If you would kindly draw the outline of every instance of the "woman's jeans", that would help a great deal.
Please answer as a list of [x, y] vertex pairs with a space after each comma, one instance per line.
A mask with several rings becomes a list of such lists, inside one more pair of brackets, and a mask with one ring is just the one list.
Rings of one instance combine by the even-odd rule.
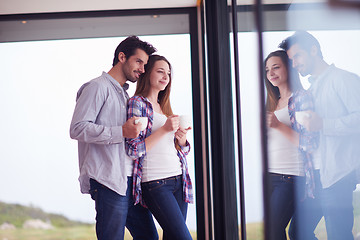
[[133, 238], [137, 240], [157, 240], [158, 236], [156, 228], [149, 210], [143, 207], [139, 204], [135, 205], [132, 196], [132, 177], [128, 177], [128, 184], [126, 196], [122, 196], [111, 190], [93, 179], [90, 179], [90, 193], [93, 200], [95, 200], [96, 216], [96, 232], [98, 240], [124, 240], [124, 231], [125, 225], [130, 232]]
[[304, 184], [304, 177], [295, 176], [291, 175], [285, 175], [273, 173], [269, 173], [269, 177], [271, 186], [270, 197], [270, 219], [271, 239], [276, 240], [285, 240], [287, 239], [285, 230], [295, 210], [297, 199], [297, 194], [296, 189], [302, 189], [298, 186]]
[[188, 240], [192, 238], [186, 224], [186, 219], [188, 203], [185, 202], [183, 198], [182, 181], [182, 175], [173, 177], [147, 182], [141, 184], [142, 188], [142, 195], [146, 204], [162, 228], [163, 230], [163, 240]]
[[320, 180], [320, 175], [319, 170], [314, 170], [314, 184], [315, 182], [314, 197], [316, 198], [310, 198], [308, 197], [300, 201], [291, 221], [290, 226], [288, 232], [290, 240], [318, 240], [314, 232], [319, 222], [323, 216], [323, 213], [321, 205], [322, 187]]

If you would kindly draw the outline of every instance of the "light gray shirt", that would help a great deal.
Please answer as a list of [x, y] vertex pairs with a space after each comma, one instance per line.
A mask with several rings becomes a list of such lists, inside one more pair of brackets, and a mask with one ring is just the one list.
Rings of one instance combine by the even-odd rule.
[[80, 175], [79, 177], [81, 193], [89, 193], [90, 186], [89, 179], [92, 178], [121, 195], [126, 195], [127, 183], [127, 178], [125, 162], [125, 154], [124, 139], [122, 130], [122, 126], [126, 121], [126, 108], [129, 97], [126, 91], [129, 85], [125, 84], [123, 88], [117, 81], [104, 71], [101, 76], [90, 81], [81, 86], [77, 94], [77, 100], [70, 128], [70, 138], [78, 140], [78, 151]]
[[308, 80], [313, 83], [309, 89], [314, 97], [315, 110], [323, 120], [323, 128], [320, 134], [320, 153], [321, 157], [320, 170], [320, 175], [323, 188], [328, 188], [360, 166], [360, 78], [356, 75], [331, 65], [326, 71], [317, 78], [311, 77]]

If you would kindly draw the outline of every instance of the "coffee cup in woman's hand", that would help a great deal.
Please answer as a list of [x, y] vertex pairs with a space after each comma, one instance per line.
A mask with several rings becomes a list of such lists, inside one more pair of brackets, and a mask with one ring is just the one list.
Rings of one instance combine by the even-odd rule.
[[135, 120], [135, 124], [136, 124], [140, 123], [141, 125], [141, 130], [139, 131], [144, 131], [146, 128], [148, 124], [148, 117], [139, 117], [139, 118]]
[[190, 128], [192, 124], [192, 120], [190, 115], [180, 115], [180, 127], [184, 129], [186, 129]]
[[295, 118], [298, 123], [302, 125], [306, 124], [305, 123], [310, 117], [311, 116], [309, 112], [307, 111], [298, 111], [296, 112], [295, 113]]

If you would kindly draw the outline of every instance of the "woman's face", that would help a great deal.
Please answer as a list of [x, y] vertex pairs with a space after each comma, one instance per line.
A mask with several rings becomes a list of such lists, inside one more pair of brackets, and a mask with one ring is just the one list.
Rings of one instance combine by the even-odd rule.
[[278, 87], [280, 86], [288, 83], [288, 74], [286, 66], [285, 66], [280, 57], [274, 56], [268, 59], [266, 63], [266, 78], [270, 81], [272, 85]]
[[164, 90], [169, 83], [170, 79], [170, 75], [171, 73], [169, 65], [166, 61], [162, 60], [160, 60], [155, 62], [154, 66], [150, 75], [150, 84], [152, 89], [155, 90], [161, 91]]

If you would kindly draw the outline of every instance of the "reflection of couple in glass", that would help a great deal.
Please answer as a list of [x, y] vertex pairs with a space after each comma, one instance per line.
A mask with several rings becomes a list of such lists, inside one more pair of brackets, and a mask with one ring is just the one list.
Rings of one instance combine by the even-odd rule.
[[[79, 163], [80, 175], [79, 179], [82, 193], [90, 193], [92, 198], [95, 202], [96, 216], [96, 230], [97, 238], [105, 240], [116, 239], [124, 239], [124, 231], [125, 225], [134, 239], [158, 239], [158, 235], [151, 213], [153, 214], [163, 229], [163, 239], [192, 239], [186, 224], [187, 204], [193, 200], [192, 187], [187, 167], [186, 156], [190, 149], [189, 144], [186, 139], [186, 133], [190, 128], [179, 127], [180, 118], [172, 113], [170, 102], [171, 74], [171, 65], [164, 57], [153, 54], [156, 50], [153, 46], [135, 36], [131, 36], [122, 41], [115, 50], [113, 66], [108, 73], [104, 72], [101, 76], [86, 83], [79, 89], [75, 108], [70, 128], [70, 136], [78, 141]], [[127, 81], [138, 82], [135, 95], [130, 100], [126, 91], [128, 87]], [[137, 122], [141, 117], [149, 118], [145, 127]]]
[[[268, 137], [269, 171], [269, 177], [272, 188], [270, 199], [270, 211], [272, 231], [272, 239], [286, 239], [285, 229], [292, 217], [289, 231], [289, 239], [316, 239], [314, 231], [320, 219], [324, 216], [328, 239], [354, 239], [352, 232], [354, 221], [352, 201], [357, 181], [356, 172], [359, 168], [360, 144], [360, 78], [356, 75], [328, 64], [324, 61], [319, 43], [312, 35], [304, 31], [297, 31], [291, 36], [284, 40], [279, 46], [282, 50], [271, 53], [265, 61], [267, 94], [267, 121], [269, 129]], [[306, 92], [299, 84], [298, 76], [290, 75], [293, 66], [302, 76], [310, 75], [309, 81], [312, 85]]]

